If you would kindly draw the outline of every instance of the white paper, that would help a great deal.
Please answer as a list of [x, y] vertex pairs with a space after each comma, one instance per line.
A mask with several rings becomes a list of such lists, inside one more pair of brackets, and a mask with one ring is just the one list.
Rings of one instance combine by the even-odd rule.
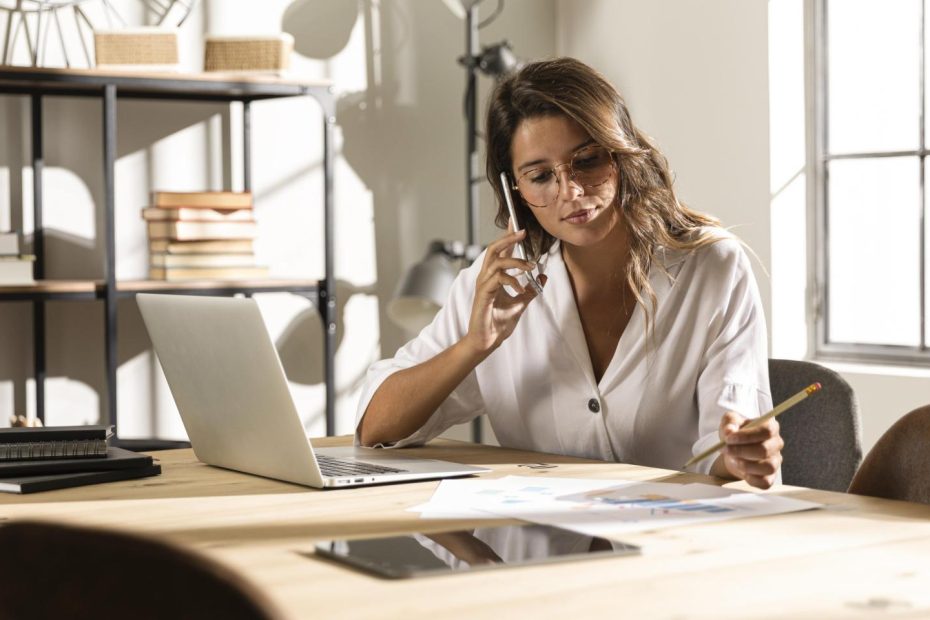
[[523, 504], [536, 505], [547, 500], [553, 500], [556, 496], [586, 492], [629, 483], [623, 480], [603, 480], [516, 476], [508, 476], [500, 479], [448, 479], [441, 482], [429, 502], [412, 507], [408, 511], [420, 513], [422, 518], [500, 518], [494, 511], [513, 504]]
[[602, 480], [543, 477], [510, 476], [494, 480], [446, 480], [441, 483], [430, 502], [415, 508], [425, 518], [483, 518], [506, 517], [536, 523], [557, 526], [587, 535], [614, 538], [630, 533], [667, 527], [777, 514], [819, 508], [820, 504], [769, 494], [743, 492], [706, 484], [645, 483], [625, 480]]

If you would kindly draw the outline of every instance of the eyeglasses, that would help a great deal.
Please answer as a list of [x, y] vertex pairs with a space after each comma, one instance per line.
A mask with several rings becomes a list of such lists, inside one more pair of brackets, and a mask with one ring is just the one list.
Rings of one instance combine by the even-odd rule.
[[606, 148], [596, 145], [591, 145], [576, 151], [569, 162], [547, 167], [533, 168], [523, 173], [517, 180], [515, 188], [529, 205], [539, 208], [548, 206], [556, 202], [560, 190], [559, 169], [569, 165], [569, 179], [587, 190], [601, 185], [607, 181], [615, 169], [615, 162]]

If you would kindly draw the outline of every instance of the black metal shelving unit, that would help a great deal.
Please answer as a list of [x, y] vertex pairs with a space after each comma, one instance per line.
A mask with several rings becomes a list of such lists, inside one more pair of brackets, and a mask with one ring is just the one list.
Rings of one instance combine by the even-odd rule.
[[[31, 102], [34, 220], [35, 286], [0, 286], [0, 301], [29, 301], [33, 307], [34, 366], [37, 416], [44, 421], [46, 364], [45, 305], [48, 301], [67, 300], [72, 301], [103, 300], [104, 307], [107, 404], [103, 414], [103, 423], [115, 425], [118, 438], [117, 393], [117, 300], [143, 292], [213, 295], [251, 294], [269, 292], [288, 292], [304, 296], [314, 302], [323, 322], [326, 396], [326, 431], [329, 436], [335, 432], [335, 383], [334, 368], [336, 321], [334, 266], [334, 235], [332, 134], [335, 121], [335, 98], [331, 84], [266, 77], [243, 78], [220, 74], [160, 74], [146, 75], [85, 70], [0, 67], [0, 95], [28, 96]], [[243, 168], [244, 190], [251, 190], [251, 105], [253, 101], [306, 96], [314, 98], [321, 108], [323, 123], [323, 183], [324, 276], [322, 280], [261, 280], [218, 282], [117, 281], [115, 275], [115, 209], [114, 198], [117, 124], [116, 107], [118, 99], [141, 99], [175, 101], [243, 103]], [[43, 98], [52, 96], [100, 98], [102, 102], [103, 126], [104, 230], [105, 260], [103, 280], [67, 281], [45, 280], [42, 174], [44, 162], [42, 105]], [[135, 448], [152, 447], [136, 442]]]

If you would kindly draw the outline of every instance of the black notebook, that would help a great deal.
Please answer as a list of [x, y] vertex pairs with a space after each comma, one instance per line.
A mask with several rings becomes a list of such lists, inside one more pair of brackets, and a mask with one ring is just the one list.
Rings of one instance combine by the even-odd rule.
[[108, 425], [91, 425], [85, 426], [35, 427], [0, 428], [0, 462], [9, 461], [56, 459], [98, 458], [106, 454], [108, 440], [112, 433], [113, 427]]
[[130, 451], [122, 448], [110, 447], [105, 454], [97, 458], [83, 458], [67, 459], [63, 458], [42, 460], [0, 461], [0, 478], [16, 476], [27, 476], [66, 473], [77, 473], [87, 471], [101, 471], [136, 468], [150, 466], [154, 463], [151, 456]]
[[161, 471], [161, 466], [156, 464], [148, 466], [137, 468], [106, 471], [86, 472], [5, 478], [0, 478], [0, 492], [25, 494], [43, 491], [81, 486], [107, 482], [127, 480], [159, 475]]

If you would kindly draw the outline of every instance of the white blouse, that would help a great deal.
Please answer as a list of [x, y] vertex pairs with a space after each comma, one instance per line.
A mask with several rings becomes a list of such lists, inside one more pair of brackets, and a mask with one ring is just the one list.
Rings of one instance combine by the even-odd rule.
[[[558, 241], [539, 262], [539, 271], [549, 276], [543, 294], [531, 302], [511, 336], [469, 374], [420, 429], [392, 446], [401, 447], [425, 443], [453, 426], [486, 414], [501, 446], [680, 470], [688, 459], [719, 440], [718, 427], [722, 415], [730, 410], [752, 419], [772, 407], [768, 377], [766, 327], [758, 291], [746, 253], [737, 241], [720, 230], [721, 240], [692, 252], [659, 249], [649, 277], [658, 301], [654, 332], [646, 332], [644, 310], [637, 306], [600, 381], [596, 383], [574, 295]], [[457, 276], [448, 301], [433, 321], [391, 359], [376, 362], [369, 370], [356, 416], [359, 422], [375, 391], [393, 372], [427, 361], [461, 339], [467, 332], [476, 280], [484, 255]], [[709, 457], [693, 468], [706, 474], [715, 460]]]

